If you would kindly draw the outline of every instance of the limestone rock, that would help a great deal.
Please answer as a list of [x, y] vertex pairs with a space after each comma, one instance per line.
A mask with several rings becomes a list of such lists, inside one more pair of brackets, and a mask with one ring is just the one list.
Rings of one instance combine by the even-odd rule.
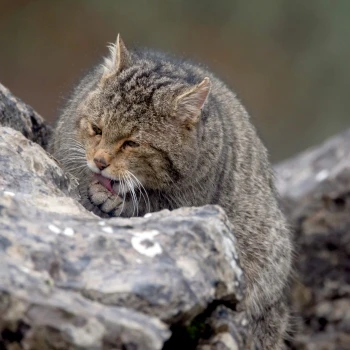
[[292, 302], [300, 328], [296, 330], [296, 337], [292, 348], [310, 350], [316, 349], [333, 350], [341, 350], [350, 349], [350, 129], [342, 134], [333, 138], [321, 145], [305, 152], [298, 156], [281, 164], [276, 167], [278, 188], [280, 192], [283, 205], [295, 232], [296, 247], [295, 256], [295, 265], [296, 277], [293, 285]]
[[[247, 321], [244, 312], [236, 312], [236, 306], [244, 296], [244, 278], [237, 256], [235, 239], [223, 210], [215, 206], [179, 209], [172, 212], [164, 211], [143, 218], [103, 220], [83, 208], [77, 200], [76, 183], [64, 174], [55, 161], [39, 145], [46, 147], [51, 130], [31, 108], [12, 96], [8, 90], [0, 85], [0, 125], [12, 127], [0, 127], [0, 350], [83, 349], [149, 349], [246, 350], [257, 349], [247, 331]], [[295, 337], [289, 341], [290, 348], [304, 350], [349, 350], [350, 336], [350, 130], [276, 167], [277, 182], [282, 204], [295, 232], [295, 280], [292, 286], [291, 304], [295, 312]]]
[[[225, 214], [221, 208], [214, 206], [178, 209], [172, 212], [164, 211], [141, 218], [104, 220], [87, 211], [74, 198], [75, 183], [66, 176], [51, 157], [38, 145], [11, 128], [0, 128], [0, 348], [15, 349], [22, 347], [26, 349], [120, 349], [173, 349], [178, 340], [176, 329], [187, 335], [189, 340], [196, 344], [201, 334], [197, 332], [192, 339], [187, 329], [191, 327], [194, 319], [208, 310], [213, 303], [224, 304], [233, 309], [244, 295], [244, 279], [235, 248], [236, 242]], [[245, 333], [238, 337], [247, 337]]]
[[50, 127], [46, 125], [42, 117], [29, 106], [21, 101], [21, 100], [12, 95], [10, 91], [0, 83], [0, 126], [7, 126], [19, 131], [30, 140], [36, 142], [46, 149], [48, 145], [49, 138], [52, 131]]
[[219, 305], [206, 321], [206, 332], [207, 336], [206, 339], [201, 339], [200, 343], [196, 350], [229, 350], [233, 349], [246, 350], [257, 350], [261, 349], [254, 345], [247, 329], [248, 321], [244, 313], [234, 311], [222, 305]]

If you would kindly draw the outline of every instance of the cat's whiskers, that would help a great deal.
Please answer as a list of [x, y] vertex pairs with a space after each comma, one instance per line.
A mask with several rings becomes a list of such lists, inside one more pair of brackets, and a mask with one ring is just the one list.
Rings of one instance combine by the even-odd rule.
[[124, 181], [124, 178], [122, 174], [121, 177], [119, 176], [121, 191], [121, 192], [123, 195], [123, 202], [121, 210], [119, 214], [119, 216], [121, 215], [124, 209], [125, 202], [126, 196]]
[[67, 155], [67, 158], [59, 160], [62, 164], [69, 164], [71, 162], [79, 163], [84, 164], [86, 164], [86, 160], [85, 155], [75, 153], [71, 153]]
[[75, 162], [68, 162], [70, 163], [66, 164], [66, 170], [77, 169], [81, 169], [86, 167], [86, 164], [78, 164]]
[[62, 145], [62, 147], [66, 147], [69, 146], [69, 147], [73, 146], [81, 148], [81, 149], [85, 149], [85, 148], [81, 143], [76, 140], [75, 140], [72, 138], [68, 138], [64, 141], [66, 141], [65, 145]]
[[78, 148], [74, 146], [72, 147], [66, 147], [62, 149], [62, 154], [68, 155], [72, 154], [81, 155], [83, 157], [85, 157], [85, 150], [83, 149]]
[[134, 185], [132, 179], [128, 173], [126, 173], [126, 182], [128, 186], [129, 192], [131, 193], [133, 205], [133, 212], [132, 216], [134, 216], [135, 210], [136, 208], [136, 216], [138, 216], [138, 203], [136, 194], [134, 189]]
[[85, 151], [81, 149], [73, 147], [74, 148], [64, 148], [62, 151], [63, 154], [77, 154], [83, 156], [85, 156]]
[[83, 173], [87, 166], [86, 163], [86, 154], [85, 149], [81, 143], [76, 140], [72, 138], [66, 138], [67, 144], [62, 147], [61, 154], [61, 162], [68, 173], [74, 174], [74, 176], [78, 176]]
[[83, 151], [85, 151], [85, 147], [82, 145], [78, 143], [70, 141], [67, 141], [65, 145], [62, 145], [62, 149], [73, 149], [71, 148], [79, 149]]
[[68, 160], [64, 162], [65, 167], [66, 169], [77, 166], [79, 168], [87, 167], [87, 165], [85, 161], [83, 162], [82, 160], [81, 162], [76, 159], [68, 159]]
[[135, 202], [134, 193], [132, 191], [132, 185], [129, 180], [128, 175], [127, 173], [124, 173], [123, 176], [127, 191], [125, 192], [130, 192], [133, 206], [133, 211], [131, 216], [134, 216], [135, 208]]
[[132, 172], [128, 171], [129, 175], [130, 176], [132, 177], [136, 184], [136, 188], [140, 191], [140, 196], [139, 201], [140, 201], [142, 195], [142, 197], [146, 205], [146, 211], [149, 212], [150, 212], [150, 203], [148, 194], [145, 188], [139, 180]]
[[75, 145], [80, 146], [83, 150], [84, 148], [84, 146], [79, 141], [72, 137], [66, 137], [65, 141], [66, 139], [66, 141], [70, 141]]
[[86, 159], [78, 156], [71, 156], [66, 160], [63, 162], [66, 163], [70, 161], [78, 161], [84, 163], [82, 162], [86, 163]]
[[85, 158], [78, 156], [71, 156], [67, 157], [67, 159], [61, 160], [61, 163], [65, 163], [64, 164], [68, 162], [69, 161], [76, 161], [80, 163], [85, 163], [85, 164], [87, 163]]
[[131, 172], [127, 170], [125, 171], [131, 176], [135, 183], [133, 184], [136, 184], [136, 188], [140, 191], [140, 195], [139, 202], [141, 197], [142, 196], [146, 205], [146, 211], [147, 213], [150, 212], [150, 202], [148, 194], [146, 190], [142, 184], [136, 176]]
[[66, 170], [74, 168], [84, 168], [86, 167], [87, 169], [86, 163], [79, 163], [75, 161], [71, 161], [67, 163], [65, 163], [65, 168], [64, 166], [65, 170]]

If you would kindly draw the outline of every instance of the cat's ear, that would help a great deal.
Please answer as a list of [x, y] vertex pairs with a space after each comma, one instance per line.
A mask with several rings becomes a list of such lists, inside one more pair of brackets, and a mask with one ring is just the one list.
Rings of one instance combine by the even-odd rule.
[[119, 72], [129, 67], [132, 63], [131, 56], [126, 47], [122, 39], [121, 38], [120, 34], [118, 34], [116, 42], [114, 45], [109, 46], [110, 53], [109, 57], [105, 59], [104, 65], [105, 69], [104, 78], [110, 76]]
[[114, 62], [116, 71], [120, 71], [130, 66], [131, 64], [131, 57], [122, 39], [121, 38], [120, 34], [118, 34], [115, 46], [116, 47], [115, 54]]
[[207, 76], [202, 82], [186, 91], [176, 98], [175, 107], [176, 117], [179, 118], [188, 125], [195, 125], [199, 120], [200, 115], [202, 109], [209, 94], [211, 85], [210, 79]]

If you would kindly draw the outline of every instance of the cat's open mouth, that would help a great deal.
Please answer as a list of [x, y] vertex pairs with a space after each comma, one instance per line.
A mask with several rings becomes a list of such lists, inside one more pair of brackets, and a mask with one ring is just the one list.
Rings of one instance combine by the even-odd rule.
[[113, 180], [104, 176], [100, 174], [94, 174], [94, 178], [99, 181], [101, 185], [102, 185], [109, 191], [113, 194], [116, 195], [120, 194], [120, 182], [117, 180]]

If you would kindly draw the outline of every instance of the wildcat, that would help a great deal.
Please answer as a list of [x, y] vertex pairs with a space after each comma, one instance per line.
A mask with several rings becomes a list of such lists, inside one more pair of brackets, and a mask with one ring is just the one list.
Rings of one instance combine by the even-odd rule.
[[222, 82], [202, 66], [149, 50], [127, 50], [119, 35], [116, 44], [110, 47], [110, 55], [79, 83], [58, 121], [52, 144], [52, 153], [65, 170], [77, 178], [82, 202], [86, 207], [101, 216], [141, 216], [150, 211], [208, 204], [218, 204], [225, 209], [238, 241], [241, 262], [247, 277], [247, 294], [244, 305], [248, 313], [251, 330], [264, 350], [282, 349], [288, 319], [288, 310], [284, 298], [290, 273], [291, 257], [291, 242], [285, 219], [278, 206], [272, 173], [267, 152], [256, 132], [245, 109], [232, 91]]

